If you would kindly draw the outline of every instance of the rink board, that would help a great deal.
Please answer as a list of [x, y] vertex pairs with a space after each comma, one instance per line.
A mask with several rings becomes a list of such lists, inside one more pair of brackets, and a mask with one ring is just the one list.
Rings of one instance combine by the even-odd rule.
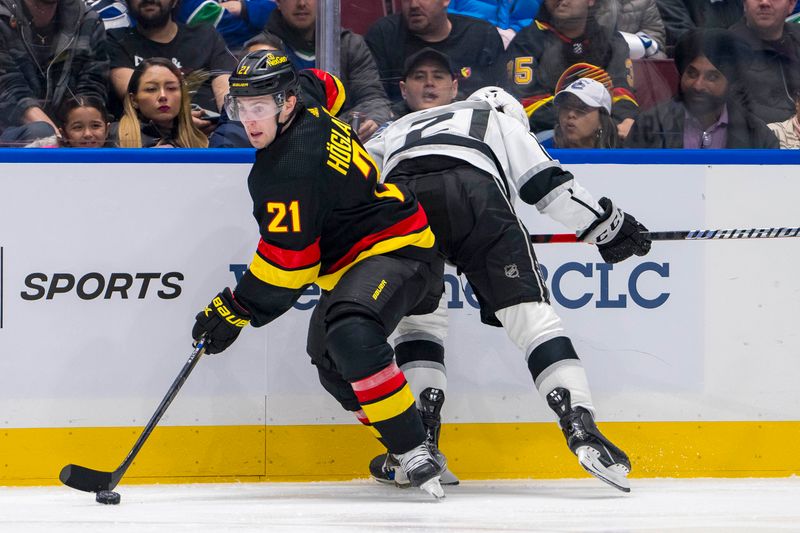
[[[53, 483], [59, 467], [69, 461], [111, 470], [122, 459], [190, 353], [189, 334], [194, 316], [221, 287], [234, 284], [253, 254], [257, 233], [245, 184], [251, 153], [241, 151], [72, 151], [0, 152], [0, 462], [0, 484]], [[756, 241], [655, 243], [651, 254], [609, 267], [589, 245], [538, 245], [555, 305], [586, 367], [603, 428], [629, 451], [638, 476], [787, 475], [800, 472], [791, 444], [800, 436], [799, 339], [795, 320], [800, 309], [800, 283], [796, 275], [800, 238]], [[248, 329], [226, 354], [203, 358], [125, 480], [342, 479], [365, 476], [365, 461], [380, 448], [321, 388], [304, 350], [306, 323], [318, 295], [312, 288], [287, 315], [263, 329]], [[523, 359], [501, 330], [480, 326], [474, 295], [449, 271], [447, 281], [451, 328], [447, 344], [449, 384], [443, 445], [455, 470], [464, 478], [581, 476], [544, 404], [536, 395]], [[800, 193], [800, 158], [786, 152], [625, 152], [613, 154], [561, 153], [557, 155], [596, 196], [607, 195], [654, 230], [799, 226], [795, 201]], [[524, 205], [520, 213], [533, 233], [565, 231]]]

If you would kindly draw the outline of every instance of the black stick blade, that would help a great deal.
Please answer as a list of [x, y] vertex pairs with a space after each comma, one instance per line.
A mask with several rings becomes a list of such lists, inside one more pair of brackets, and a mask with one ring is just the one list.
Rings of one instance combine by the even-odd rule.
[[99, 492], [105, 490], [112, 490], [116, 485], [111, 472], [104, 472], [91, 469], [77, 465], [71, 464], [65, 466], [61, 471], [59, 477], [60, 481], [65, 485], [75, 489], [87, 492]]

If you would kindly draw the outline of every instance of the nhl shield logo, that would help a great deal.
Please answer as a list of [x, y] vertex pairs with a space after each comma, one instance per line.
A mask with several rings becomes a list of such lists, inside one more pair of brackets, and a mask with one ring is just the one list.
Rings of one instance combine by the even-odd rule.
[[516, 264], [505, 265], [504, 270], [505, 276], [509, 278], [518, 278], [519, 276], [519, 272], [518, 268]]

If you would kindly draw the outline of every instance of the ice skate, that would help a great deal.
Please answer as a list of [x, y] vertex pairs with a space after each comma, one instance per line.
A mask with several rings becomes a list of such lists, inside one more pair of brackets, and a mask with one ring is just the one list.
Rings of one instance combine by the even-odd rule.
[[381, 483], [392, 485], [402, 488], [406, 488], [410, 487], [410, 483], [408, 479], [394, 455], [385, 453], [377, 456], [372, 459], [369, 465], [370, 475], [377, 481]]
[[[439, 449], [438, 445], [441, 426], [441, 411], [444, 401], [444, 393], [439, 389], [428, 387], [420, 394], [420, 402], [423, 407], [419, 410], [427, 435], [427, 441], [437, 462], [446, 466], [441, 475], [440, 484], [450, 486], [459, 484], [459, 479], [448, 469], [446, 459]], [[410, 483], [396, 460], [389, 454], [382, 454], [373, 458], [369, 465], [370, 473], [375, 480], [381, 483], [392, 484], [402, 488], [409, 487]]]
[[420, 414], [427, 433], [427, 441], [435, 458], [441, 463], [444, 463], [445, 468], [441, 476], [441, 481], [442, 485], [459, 485], [459, 479], [448, 469], [445, 457], [439, 449], [439, 441], [441, 429], [441, 412], [445, 399], [444, 392], [440, 389], [429, 387], [422, 391], [420, 395], [420, 401], [421, 405]]
[[626, 454], [604, 437], [597, 427], [590, 412], [582, 407], [572, 408], [569, 390], [559, 387], [550, 392], [547, 396], [547, 402], [559, 417], [562, 430], [567, 440], [568, 446], [578, 458], [581, 465], [586, 471], [608, 484], [624, 492], [630, 492], [630, 486], [627, 476], [631, 469], [630, 461]]
[[427, 441], [404, 453], [393, 456], [401, 466], [395, 470], [398, 471], [402, 470], [409, 482], [411, 486], [418, 487], [438, 499], [444, 498], [444, 493], [440, 481], [442, 471], [446, 468], [446, 464], [439, 462], [433, 454]]

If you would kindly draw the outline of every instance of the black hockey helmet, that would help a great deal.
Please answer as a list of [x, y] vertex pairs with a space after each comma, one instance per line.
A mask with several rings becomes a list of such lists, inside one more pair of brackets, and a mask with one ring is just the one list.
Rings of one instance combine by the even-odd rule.
[[288, 56], [280, 51], [259, 50], [247, 54], [239, 63], [229, 80], [230, 92], [231, 96], [252, 96], [271, 95], [282, 92], [287, 93], [297, 93], [299, 86], [298, 75]]
[[240, 120], [238, 98], [264, 96], [272, 96], [279, 113], [288, 95], [299, 95], [299, 78], [297, 72], [288, 56], [280, 51], [257, 50], [248, 54], [240, 61], [229, 80], [230, 91], [226, 98], [225, 106], [229, 117], [234, 120]]

